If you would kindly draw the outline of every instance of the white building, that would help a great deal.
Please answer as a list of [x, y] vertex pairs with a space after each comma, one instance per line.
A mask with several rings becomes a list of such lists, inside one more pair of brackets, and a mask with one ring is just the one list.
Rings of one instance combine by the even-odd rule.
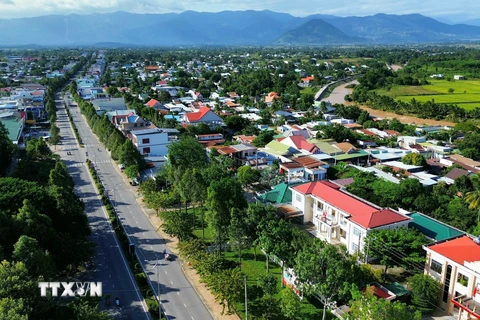
[[473, 239], [466, 235], [461, 235], [456, 237], [424, 246], [427, 256], [425, 267], [425, 274], [429, 275], [441, 283], [442, 289], [439, 301], [432, 301], [432, 303], [437, 304], [449, 314], [458, 314], [458, 319], [480, 319], [480, 284], [480, 241], [476, 238]]
[[298, 210], [302, 211], [304, 223], [311, 223], [315, 226], [316, 236], [330, 243], [337, 244], [342, 244], [346, 246], [348, 251], [353, 254], [358, 251], [363, 252], [364, 246], [364, 239], [369, 231], [380, 229], [406, 227], [412, 219], [392, 209], [379, 207], [353, 195], [341, 189], [341, 187], [329, 181], [328, 180], [311, 182], [291, 187], [292, 193], [292, 206]]
[[147, 129], [135, 130], [131, 131], [132, 139], [133, 144], [135, 145], [141, 154], [146, 156], [163, 157], [167, 155], [168, 151], [167, 146], [177, 140], [179, 131], [175, 129], [163, 128], [153, 128]]

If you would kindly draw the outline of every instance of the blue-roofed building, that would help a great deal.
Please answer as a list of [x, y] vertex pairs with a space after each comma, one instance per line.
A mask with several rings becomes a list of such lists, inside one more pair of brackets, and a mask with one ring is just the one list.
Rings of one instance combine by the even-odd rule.
[[166, 120], [170, 119], [174, 119], [177, 123], [180, 123], [181, 121], [181, 117], [180, 115], [176, 115], [168, 114], [164, 116], [165, 121]]

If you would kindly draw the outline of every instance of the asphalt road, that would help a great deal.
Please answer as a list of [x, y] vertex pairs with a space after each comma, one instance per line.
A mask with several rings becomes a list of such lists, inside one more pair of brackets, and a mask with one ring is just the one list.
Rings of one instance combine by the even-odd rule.
[[[85, 152], [77, 144], [61, 100], [57, 100], [57, 125], [60, 129], [62, 138], [62, 144], [56, 147], [57, 151], [66, 165], [75, 183], [75, 193], [85, 202], [85, 209], [92, 231], [92, 239], [96, 244], [96, 254], [93, 260], [93, 265], [86, 273], [81, 276], [81, 281], [89, 281], [102, 282], [103, 296], [107, 294], [111, 296], [110, 306], [107, 306], [103, 300], [100, 306], [116, 319], [128, 319], [143, 320], [151, 318], [144, 305], [143, 300], [112, 229], [100, 199], [85, 164], [86, 159]], [[115, 305], [115, 297], [119, 298], [120, 306]], [[67, 151], [71, 151], [73, 155], [67, 155]]]
[[156, 294], [160, 294], [160, 298], [163, 310], [169, 320], [209, 320], [213, 318], [190, 283], [182, 272], [180, 264], [176, 261], [176, 257], [173, 257], [173, 261], [164, 261], [162, 251], [168, 249], [164, 240], [159, 236], [136, 200], [136, 193], [124, 180], [119, 171], [117, 164], [112, 161], [109, 154], [90, 129], [81, 115], [78, 107], [71, 107], [70, 112], [85, 146], [80, 157], [85, 157], [85, 150], [95, 165], [106, 190], [109, 190], [114, 206], [130, 240], [135, 246], [136, 253], [142, 266], [147, 274]]

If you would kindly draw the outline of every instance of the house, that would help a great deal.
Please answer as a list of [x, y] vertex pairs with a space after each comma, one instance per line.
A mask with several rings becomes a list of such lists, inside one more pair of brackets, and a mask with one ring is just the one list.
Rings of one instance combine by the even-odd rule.
[[151, 66], [145, 66], [144, 69], [145, 72], [157, 72], [159, 70], [159, 66], [149, 65]]
[[236, 160], [239, 160], [244, 165], [247, 161], [247, 157], [255, 156], [257, 152], [257, 148], [253, 146], [244, 144], [237, 144], [235, 145], [225, 146], [207, 147], [208, 152], [211, 152], [213, 148], [220, 154], [228, 156]]
[[165, 157], [168, 152], [167, 146], [173, 142], [177, 141], [178, 137], [179, 131], [175, 129], [165, 128], [150, 128], [148, 129], [132, 130], [131, 132], [132, 142], [137, 148], [142, 155], [148, 156]]
[[320, 150], [313, 144], [309, 142], [301, 135], [294, 135], [296, 136], [291, 136], [284, 138], [280, 138], [276, 140], [280, 142], [282, 142], [281, 143], [294, 148], [304, 154], [316, 154], [320, 153]]
[[430, 276], [440, 282], [442, 288], [440, 297], [438, 301], [431, 301], [437, 305], [451, 315], [458, 312], [458, 319], [480, 319], [480, 296], [476, 294], [480, 289], [480, 242], [478, 238], [473, 238], [468, 235], [459, 235], [459, 236], [424, 246], [426, 253], [426, 260], [424, 273]]
[[292, 187], [292, 207], [302, 212], [304, 224], [313, 224], [312, 234], [333, 244], [344, 244], [350, 253], [363, 252], [364, 248], [364, 239], [369, 232], [380, 229], [390, 229], [402, 227], [407, 227], [411, 219], [395, 210], [388, 208], [382, 208], [368, 202], [345, 191], [338, 185], [326, 180], [307, 183]]
[[23, 130], [25, 126], [26, 118], [26, 112], [9, 111], [0, 112], [0, 121], [3, 125], [7, 131], [8, 135], [8, 139], [14, 144], [18, 145], [22, 137]]
[[454, 164], [457, 164], [461, 166], [466, 170], [470, 171], [474, 173], [478, 173], [480, 170], [480, 162], [478, 161], [473, 160], [457, 154], [451, 154], [449, 157], [440, 159], [440, 163], [444, 164], [450, 167]]
[[454, 80], [465, 80], [465, 77], [462, 75], [454, 75]]
[[222, 118], [217, 115], [208, 107], [205, 106], [200, 108], [197, 112], [190, 112], [183, 115], [182, 120], [182, 125], [197, 125], [200, 123], [205, 123], [211, 127], [220, 126], [224, 126], [224, 122], [223, 122]]
[[278, 159], [285, 156], [289, 156], [300, 153], [300, 151], [295, 148], [290, 146], [286, 144], [284, 144], [276, 140], [273, 140], [267, 144], [262, 150], [266, 153], [275, 157]]
[[225, 143], [225, 140], [222, 133], [212, 133], [210, 134], [196, 135], [197, 140], [203, 145], [207, 146], [211, 146], [218, 145]]
[[441, 181], [442, 181], [449, 185], [450, 185], [454, 184], [457, 179], [463, 176], [468, 176], [472, 173], [465, 170], [457, 168], [454, 168], [447, 174], [443, 177], [438, 180]]
[[142, 118], [134, 113], [135, 112], [130, 112], [129, 114], [123, 115], [116, 115], [112, 117], [112, 121], [115, 126], [125, 134], [129, 133], [132, 130], [141, 129], [146, 127], [146, 121]]
[[280, 165], [280, 174], [286, 173], [289, 182], [294, 181], [313, 181], [322, 180], [326, 178], [327, 170], [330, 166], [328, 164], [310, 156], [299, 156], [290, 158], [290, 161], [281, 163]]
[[300, 127], [301, 126], [295, 125], [290, 125], [286, 124], [278, 128], [278, 131], [282, 132], [283, 136], [285, 137], [301, 135], [302, 136], [306, 139], [310, 139], [314, 136], [310, 131], [309, 129]]
[[237, 142], [247, 144], [252, 144], [256, 137], [255, 135], [248, 135], [250, 136], [244, 135], [238, 135], [233, 137]]
[[313, 74], [312, 76], [308, 76], [303, 78], [301, 78], [301, 81], [304, 83], [308, 83], [313, 82], [315, 78], [314, 78]]
[[270, 190], [257, 196], [258, 200], [264, 203], [277, 204], [287, 204], [291, 203], [292, 199], [292, 192], [289, 186], [293, 186], [297, 184], [290, 184], [283, 182], [273, 187], [272, 186], [272, 190]]
[[266, 97], [265, 98], [265, 102], [268, 104], [270, 104], [274, 102], [274, 100], [280, 99], [280, 97], [277, 93], [272, 91], [273, 92], [268, 93]]
[[157, 109], [162, 107], [162, 104], [158, 101], [155, 99], [150, 99], [145, 105], [151, 108], [153, 108]]
[[236, 92], [228, 92], [228, 96], [232, 99], [236, 99], [240, 97], [239, 96]]
[[120, 98], [113, 98], [101, 100], [96, 100], [92, 101], [92, 103], [98, 113], [118, 110], [124, 110], [126, 109], [126, 105], [125, 101], [123, 97], [118, 97]]

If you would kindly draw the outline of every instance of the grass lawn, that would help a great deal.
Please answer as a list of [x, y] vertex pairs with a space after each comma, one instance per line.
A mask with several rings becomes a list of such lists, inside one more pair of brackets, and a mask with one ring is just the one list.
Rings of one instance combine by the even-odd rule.
[[[410, 102], [413, 98], [420, 102], [434, 101], [438, 103], [458, 104], [458, 106], [468, 110], [474, 109], [480, 107], [480, 80], [461, 80], [457, 81], [437, 80], [429, 80], [430, 84], [423, 86], [394, 86], [389, 90], [381, 89], [375, 91], [379, 94], [386, 95], [404, 102]], [[453, 93], [449, 93], [450, 88], [454, 90]]]
[[[205, 220], [206, 209], [203, 207], [199, 207], [193, 209], [196, 216], [196, 227], [193, 232], [194, 236], [200, 239], [204, 238], [203, 237], [202, 226], [202, 211]], [[205, 225], [204, 232], [205, 237], [204, 242], [208, 245], [212, 244], [214, 240], [212, 231], [208, 226], [206, 222], [203, 224]]]
[[[253, 248], [242, 253], [242, 265], [241, 270], [247, 277], [247, 292], [248, 300], [254, 304], [253, 300], [259, 297], [261, 293], [257, 285], [257, 280], [260, 275], [266, 272], [266, 268], [265, 255], [257, 248], [257, 260], [254, 259], [254, 251]], [[303, 298], [301, 305], [302, 314], [299, 318], [307, 320], [318, 320], [322, 319], [323, 305], [317, 299], [311, 298], [312, 299]], [[281, 296], [280, 291], [282, 290], [281, 281], [281, 267], [270, 261], [269, 265], [270, 271], [268, 271], [277, 278], [277, 287], [278, 291], [276, 298], [280, 299]], [[245, 316], [244, 303], [237, 303], [235, 307], [242, 320]], [[234, 252], [229, 251], [225, 253], [225, 258], [238, 262], [238, 255]], [[249, 308], [249, 318], [254, 319], [252, 312], [255, 309]], [[334, 319], [336, 318], [327, 311], [327, 319]]]
[[318, 90], [319, 90], [318, 87], [305, 87], [300, 90], [301, 95], [307, 94], [311, 94], [315, 95]]

